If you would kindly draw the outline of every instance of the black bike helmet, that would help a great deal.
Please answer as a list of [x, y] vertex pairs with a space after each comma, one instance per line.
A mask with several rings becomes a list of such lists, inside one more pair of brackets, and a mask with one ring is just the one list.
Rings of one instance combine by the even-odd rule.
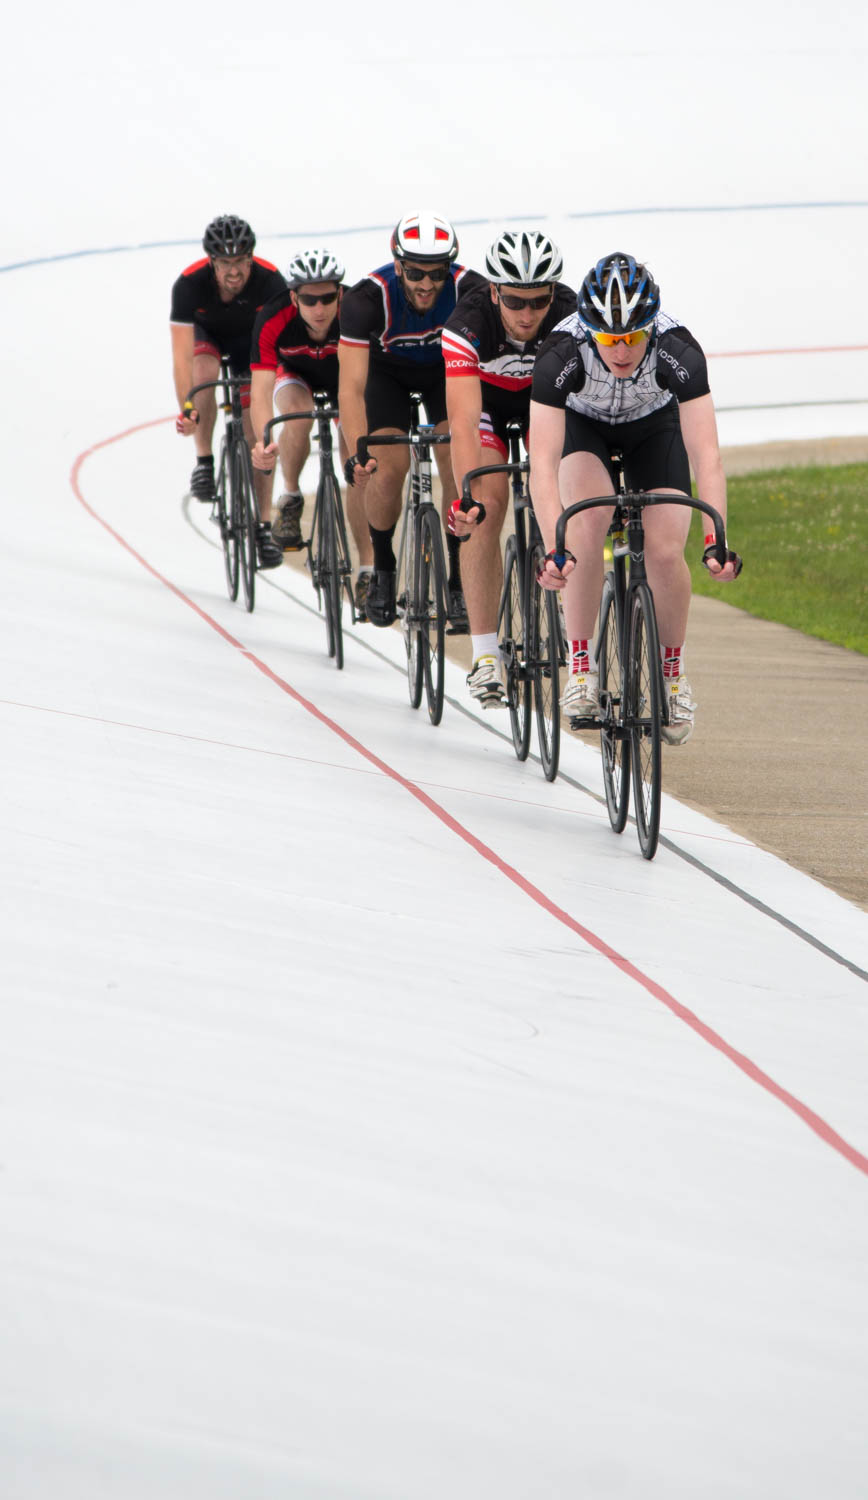
[[590, 331], [624, 334], [648, 327], [660, 311], [660, 292], [647, 267], [625, 253], [615, 252], [599, 260], [584, 279], [577, 298], [577, 308], [580, 320]]
[[234, 257], [248, 254], [253, 251], [256, 241], [252, 228], [246, 221], [235, 215], [225, 215], [215, 218], [206, 229], [203, 239], [203, 247], [209, 257]]

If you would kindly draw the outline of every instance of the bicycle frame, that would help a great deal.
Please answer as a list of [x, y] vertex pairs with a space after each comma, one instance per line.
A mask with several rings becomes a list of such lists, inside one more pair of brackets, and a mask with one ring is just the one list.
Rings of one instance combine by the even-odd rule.
[[410, 462], [398, 555], [399, 566], [404, 565], [404, 590], [397, 602], [398, 617], [401, 621], [407, 655], [408, 684], [411, 707], [419, 708], [424, 681], [430, 721], [435, 725], [441, 721], [444, 695], [446, 606], [445, 602], [446, 574], [441, 523], [433, 499], [433, 446], [450, 443], [449, 434], [436, 434], [432, 424], [420, 424], [419, 415], [423, 398], [418, 392], [409, 393], [411, 412], [409, 433], [360, 436], [357, 443], [358, 461], [366, 466], [371, 448], [377, 446], [401, 446], [409, 448]]
[[[248, 444], [244, 429], [241, 388], [249, 382], [249, 375], [233, 376], [228, 356], [221, 357], [221, 374], [217, 380], [199, 383], [188, 392], [186, 401], [193, 404], [195, 396], [202, 390], [222, 391], [218, 404], [224, 415], [224, 430], [221, 440], [220, 459], [217, 471], [218, 479], [217, 517], [220, 527], [228, 589], [231, 599], [237, 599], [240, 570], [243, 581], [246, 607], [251, 612], [254, 606], [256, 562], [256, 529], [261, 520]], [[239, 487], [245, 490], [245, 514], [241, 516], [235, 492]], [[230, 505], [226, 506], [227, 472], [229, 477]]]
[[600, 684], [599, 724], [606, 800], [613, 831], [622, 832], [628, 817], [630, 773], [634, 790], [634, 812], [641, 852], [647, 860], [653, 858], [658, 846], [662, 781], [661, 728], [670, 722], [653, 597], [648, 581], [645, 563], [644, 511], [650, 506], [677, 505], [699, 511], [712, 521], [715, 535], [714, 553], [722, 564], [726, 559], [725, 529], [720, 514], [705, 502], [684, 495], [624, 490], [620, 455], [614, 455], [617, 493], [583, 500], [567, 508], [558, 519], [555, 536], [555, 561], [560, 568], [566, 563], [565, 540], [569, 519], [585, 510], [604, 507], [611, 511], [612, 567], [604, 582], [595, 652]]
[[264, 428], [263, 446], [270, 444], [273, 431], [281, 424], [297, 420], [307, 420], [315, 423], [319, 457], [319, 476], [311, 535], [303, 544], [308, 554], [308, 564], [320, 606], [325, 596], [328, 655], [334, 658], [339, 670], [343, 665], [343, 645], [341, 602], [344, 594], [349, 603], [351, 621], [354, 625], [357, 619], [351, 584], [351, 564], [341, 494], [334, 467], [334, 437], [332, 424], [339, 414], [326, 392], [313, 392], [314, 410], [283, 414], [271, 419]]

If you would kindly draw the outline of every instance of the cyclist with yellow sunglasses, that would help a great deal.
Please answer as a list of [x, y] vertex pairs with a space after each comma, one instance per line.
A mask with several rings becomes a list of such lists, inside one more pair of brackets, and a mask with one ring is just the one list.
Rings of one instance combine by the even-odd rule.
[[[562, 509], [581, 500], [614, 492], [611, 453], [621, 453], [627, 488], [690, 494], [691, 466], [700, 497], [726, 517], [726, 489], [704, 351], [679, 319], [661, 311], [659, 289], [646, 266], [620, 251], [598, 261], [585, 278], [578, 295], [576, 312], [551, 334], [537, 357], [533, 379], [529, 447], [533, 504], [547, 550], [554, 548], [555, 526]], [[692, 732], [696, 705], [684, 670], [683, 653], [691, 591], [690, 574], [683, 554], [692, 514], [687, 507], [662, 505], [645, 512], [646, 564], [657, 613], [670, 719], [662, 733], [669, 744], [683, 744]], [[602, 589], [604, 540], [612, 514], [598, 507], [575, 516], [568, 531], [569, 558], [559, 570], [550, 551], [541, 583], [564, 591], [564, 610], [570, 656], [567, 686], [560, 702], [571, 718], [594, 719], [599, 708], [599, 684], [591, 646]], [[722, 568], [710, 557], [708, 568], [722, 582], [736, 576], [732, 561]]]

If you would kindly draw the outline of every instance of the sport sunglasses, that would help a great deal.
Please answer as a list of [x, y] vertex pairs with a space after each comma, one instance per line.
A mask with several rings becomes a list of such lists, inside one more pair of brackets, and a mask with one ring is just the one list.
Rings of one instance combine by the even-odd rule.
[[428, 267], [403, 264], [403, 275], [411, 282], [420, 282], [427, 277], [433, 282], [444, 283], [449, 274], [449, 268], [443, 265]]
[[339, 294], [337, 290], [327, 294], [315, 294], [299, 292], [296, 295], [299, 303], [304, 306], [308, 307], [312, 307], [318, 304], [322, 304], [328, 306], [337, 302]]
[[523, 309], [541, 310], [551, 304], [554, 290], [550, 288], [547, 293], [529, 297], [522, 297], [499, 290], [498, 294], [500, 302], [509, 310], [516, 311]]
[[605, 332], [591, 331], [591, 335], [594, 341], [604, 347], [610, 347], [622, 342], [630, 346], [638, 345], [649, 337], [653, 328], [653, 324], [625, 334], [612, 334]]

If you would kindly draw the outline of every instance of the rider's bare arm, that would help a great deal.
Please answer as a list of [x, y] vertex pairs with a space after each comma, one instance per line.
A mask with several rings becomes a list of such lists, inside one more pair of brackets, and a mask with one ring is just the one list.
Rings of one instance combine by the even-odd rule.
[[179, 411], [183, 411], [184, 403], [193, 384], [194, 329], [192, 324], [173, 324], [170, 327], [172, 351], [174, 385]]
[[[338, 349], [339, 369], [339, 406], [340, 424], [350, 456], [356, 455], [359, 437], [367, 432], [365, 393], [369, 363], [369, 350], [367, 346], [349, 344], [341, 342]], [[371, 473], [376, 466], [373, 457], [366, 466]]]
[[[682, 434], [700, 498], [715, 508], [726, 524], [727, 508], [726, 482], [720, 452], [713, 401], [710, 394], [679, 404], [679, 414]], [[719, 581], [727, 582], [736, 576], [736, 567], [730, 562], [722, 569], [713, 557], [706, 562], [709, 570]]]

